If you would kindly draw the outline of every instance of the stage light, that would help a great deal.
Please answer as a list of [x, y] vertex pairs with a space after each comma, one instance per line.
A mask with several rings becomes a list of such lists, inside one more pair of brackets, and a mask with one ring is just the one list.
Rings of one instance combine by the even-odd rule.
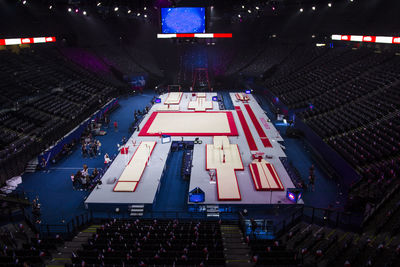
[[248, 13], [251, 13], [251, 10], [249, 8]]
[[115, 6], [114, 11], [117, 12], [119, 8], [117, 6], [116, 8]]
[[144, 10], [147, 10], [147, 7], [144, 7]]
[[332, 7], [332, 4], [330, 3], [328, 3], [328, 7]]
[[98, 7], [101, 6], [101, 2], [98, 2], [97, 5]]
[[75, 13], [78, 13], [79, 11], [79, 9], [75, 9]]
[[316, 36], [314, 34], [310, 37], [315, 38]]
[[72, 12], [72, 8], [68, 8], [68, 12]]
[[246, 8], [244, 7], [246, 6], [242, 5], [242, 9]]
[[50, 11], [53, 7], [51, 4], [49, 7]]
[[276, 8], [273, 6], [272, 9], [274, 12]]
[[131, 10], [128, 10], [127, 13], [130, 14], [131, 12]]
[[147, 18], [147, 14], [144, 14], [144, 17]]
[[257, 9], [255, 10], [259, 10], [259, 7], [258, 6], [254, 7]]
[[140, 13], [137, 13], [137, 16], [140, 16]]
[[313, 5], [312, 10], [314, 10], [315, 12], [316, 8], [315, 5], [314, 7]]
[[22, 2], [23, 6], [24, 5], [28, 2], [25, 0], [23, 1]]
[[300, 12], [303, 12], [304, 11], [303, 8], [300, 8]]
[[242, 15], [238, 14], [238, 17], [241, 18], [241, 16]]
[[87, 15], [87, 12], [85, 11], [83, 11], [83, 15], [87, 16], [85, 15]]

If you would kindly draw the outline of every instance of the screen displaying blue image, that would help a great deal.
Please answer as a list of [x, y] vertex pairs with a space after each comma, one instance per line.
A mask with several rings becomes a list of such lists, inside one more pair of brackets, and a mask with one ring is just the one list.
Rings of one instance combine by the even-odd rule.
[[204, 194], [191, 194], [189, 197], [189, 202], [197, 203], [200, 202], [204, 202], [205, 198]]
[[162, 8], [161, 13], [162, 33], [166, 34], [167, 33], [205, 33], [205, 8], [178, 7], [180, 8]]

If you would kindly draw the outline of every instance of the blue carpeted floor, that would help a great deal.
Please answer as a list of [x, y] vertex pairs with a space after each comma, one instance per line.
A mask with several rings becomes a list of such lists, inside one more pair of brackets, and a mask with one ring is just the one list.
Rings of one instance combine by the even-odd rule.
[[[23, 182], [19, 187], [27, 192], [31, 199], [38, 196], [42, 205], [42, 222], [54, 224], [68, 221], [77, 215], [85, 212], [83, 202], [89, 192], [73, 190], [70, 175], [83, 167], [85, 163], [91, 168], [103, 168], [104, 152], [111, 154], [117, 153], [117, 143], [121, 142], [123, 136], [129, 137], [128, 129], [133, 120], [134, 109], [142, 109], [149, 104], [154, 94], [148, 92], [144, 94], [119, 100], [120, 107], [111, 114], [111, 122], [118, 121], [119, 128], [116, 133], [112, 127], [106, 129], [107, 135], [98, 137], [102, 144], [101, 150], [102, 154], [94, 159], [82, 158], [80, 147], [76, 147], [72, 154], [46, 171], [23, 175]], [[311, 154], [305, 143], [300, 139], [292, 139], [285, 136], [285, 126], [274, 122], [277, 128], [285, 140], [286, 152], [288, 158], [300, 172], [303, 178], [307, 180], [309, 167], [315, 164], [316, 180], [315, 192], [306, 192], [303, 197], [306, 204], [319, 207], [327, 207], [330, 203], [334, 208], [343, 205], [343, 197], [338, 194], [337, 185], [327, 177], [312, 159]], [[188, 183], [181, 178], [182, 150], [171, 154], [167, 164], [168, 168], [162, 180], [163, 185], [170, 186], [162, 186], [157, 196], [157, 200], [153, 208], [154, 211], [187, 211], [186, 199], [188, 187]], [[271, 119], [275, 118], [264, 99], [259, 98], [263, 108]], [[339, 199], [340, 203], [336, 204]]]
[[171, 152], [168, 159], [166, 164], [167, 168], [161, 180], [161, 186], [159, 191], [156, 197], [156, 202], [153, 207], [153, 211], [187, 211], [187, 199], [186, 199], [189, 187], [189, 181], [184, 181], [181, 173], [182, 161], [184, 150], [178, 150], [180, 151]]
[[75, 216], [85, 212], [83, 201], [87, 196], [89, 192], [73, 190], [72, 183], [70, 179], [71, 174], [82, 168], [83, 164], [87, 164], [91, 170], [94, 168], [102, 168], [104, 160], [104, 153], [108, 153], [111, 155], [117, 153], [117, 143], [121, 141], [124, 135], [128, 139], [130, 135], [128, 131], [129, 127], [133, 121], [134, 110], [142, 109], [149, 104], [154, 95], [154, 92], [145, 92], [144, 94], [118, 100], [121, 106], [110, 115], [111, 122], [118, 121], [118, 131], [114, 131], [113, 126], [106, 129], [108, 135], [95, 137], [102, 143], [101, 151], [101, 155], [93, 159], [87, 158], [82, 158], [80, 146], [76, 147], [72, 154], [55, 165], [52, 165], [47, 172], [40, 171], [35, 173], [27, 173], [22, 176], [23, 182], [20, 186], [22, 190], [26, 191], [31, 199], [38, 196], [41, 204], [41, 210], [42, 214], [41, 218], [43, 223], [59, 223], [63, 220], [68, 221]]
[[257, 97], [262, 107], [272, 121], [284, 140], [283, 144], [286, 148], [285, 152], [288, 158], [299, 171], [303, 180], [308, 184], [309, 168], [313, 163], [315, 167], [315, 174], [316, 178], [315, 183], [315, 191], [313, 192], [309, 190], [303, 194], [303, 199], [306, 205], [323, 208], [327, 208], [330, 204], [334, 208], [342, 209], [345, 201], [345, 195], [340, 193], [340, 188], [338, 191], [338, 185], [325, 174], [317, 163], [313, 159], [308, 144], [302, 139], [286, 137], [286, 131], [287, 125], [276, 121], [275, 115], [271, 111], [266, 101], [263, 97]]
[[219, 93], [223, 96], [223, 100], [224, 104], [226, 110], [234, 110], [234, 105], [231, 98], [229, 94], [230, 93], [226, 91], [223, 91]]

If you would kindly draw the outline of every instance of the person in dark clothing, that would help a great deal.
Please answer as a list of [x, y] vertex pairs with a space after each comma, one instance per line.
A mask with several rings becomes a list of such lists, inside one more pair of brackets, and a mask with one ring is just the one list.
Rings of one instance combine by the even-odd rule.
[[314, 175], [310, 175], [309, 178], [309, 185], [311, 186], [313, 193], [315, 189], [315, 177]]
[[250, 219], [251, 227], [251, 231], [254, 238], [256, 238], [256, 230], [258, 226], [256, 222], [253, 218]]

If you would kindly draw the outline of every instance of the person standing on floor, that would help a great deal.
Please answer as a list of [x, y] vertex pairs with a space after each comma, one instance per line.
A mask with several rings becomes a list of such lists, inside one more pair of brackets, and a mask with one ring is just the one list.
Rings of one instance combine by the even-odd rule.
[[315, 190], [315, 175], [310, 175], [309, 178], [309, 184], [311, 187], [313, 193]]

